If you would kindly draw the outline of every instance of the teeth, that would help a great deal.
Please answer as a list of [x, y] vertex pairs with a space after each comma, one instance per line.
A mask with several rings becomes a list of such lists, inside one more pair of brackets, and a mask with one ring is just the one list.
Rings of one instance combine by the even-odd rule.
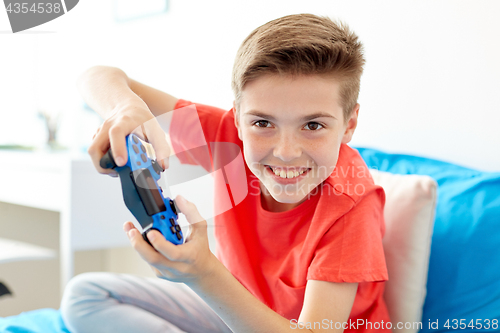
[[276, 176], [278, 176], [282, 178], [293, 178], [297, 177], [305, 172], [307, 170], [293, 171], [291, 170], [287, 171], [283, 169], [279, 170], [280, 169], [274, 169], [271, 167], [270, 167]]

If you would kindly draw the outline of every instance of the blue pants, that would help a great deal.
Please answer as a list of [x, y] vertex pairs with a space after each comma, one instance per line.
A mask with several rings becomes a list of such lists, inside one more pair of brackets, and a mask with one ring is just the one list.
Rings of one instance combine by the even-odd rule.
[[118, 332], [122, 333], [143, 332], [151, 333], [158, 332], [175, 332], [226, 333], [231, 331], [212, 309], [194, 292], [184, 284], [171, 282], [166, 280], [107, 273], [86, 273], [77, 276], [71, 280], [65, 290], [61, 305], [61, 310], [64, 321], [71, 332], [80, 333]]

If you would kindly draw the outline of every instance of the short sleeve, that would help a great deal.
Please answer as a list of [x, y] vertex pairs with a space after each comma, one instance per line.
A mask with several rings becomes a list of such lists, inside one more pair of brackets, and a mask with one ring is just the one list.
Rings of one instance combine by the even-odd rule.
[[374, 186], [372, 190], [363, 197], [345, 214], [332, 225], [319, 242], [308, 270], [307, 280], [320, 280], [334, 282], [369, 282], [386, 281], [388, 277], [382, 241], [385, 229], [384, 224], [383, 211], [385, 200], [385, 193], [381, 187]]
[[169, 130], [170, 137], [175, 154], [183, 164], [201, 165], [208, 171], [212, 170], [212, 165], [209, 147], [209, 143], [214, 141], [220, 126], [221, 120], [226, 111], [215, 107], [201, 104], [197, 104], [181, 99], [176, 103]]

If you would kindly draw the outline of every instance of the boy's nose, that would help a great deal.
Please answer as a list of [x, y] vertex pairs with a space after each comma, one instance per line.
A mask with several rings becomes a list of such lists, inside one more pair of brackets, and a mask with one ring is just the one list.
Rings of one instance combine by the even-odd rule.
[[280, 158], [282, 161], [287, 162], [291, 161], [301, 156], [302, 150], [299, 143], [296, 139], [293, 134], [282, 134], [279, 138], [274, 148], [273, 152], [275, 157]]

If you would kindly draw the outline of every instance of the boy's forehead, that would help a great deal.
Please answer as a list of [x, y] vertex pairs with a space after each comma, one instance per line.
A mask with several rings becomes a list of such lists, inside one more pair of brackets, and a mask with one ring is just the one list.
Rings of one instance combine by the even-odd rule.
[[299, 76], [266, 75], [247, 83], [242, 91], [240, 103], [240, 108], [242, 114], [249, 113], [256, 113], [277, 114], [291, 112], [295, 115], [300, 116], [306, 116], [312, 113], [322, 113], [329, 114], [339, 119], [338, 115], [342, 113], [339, 90], [341, 86], [336, 79], [317, 75]]

